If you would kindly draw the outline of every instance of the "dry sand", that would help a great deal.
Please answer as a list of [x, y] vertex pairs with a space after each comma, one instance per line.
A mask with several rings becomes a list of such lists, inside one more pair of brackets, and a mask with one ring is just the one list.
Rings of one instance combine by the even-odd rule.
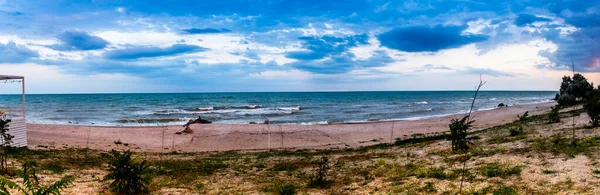
[[[406, 138], [413, 134], [428, 134], [447, 131], [449, 121], [454, 118], [459, 118], [463, 115], [453, 115], [442, 117], [408, 121], [394, 121], [342, 124], [318, 125], [277, 125], [255, 124], [199, 124], [191, 126], [195, 133], [188, 134], [175, 134], [184, 128], [180, 126], [154, 127], [110, 127], [27, 124], [29, 148], [62, 148], [71, 147], [107, 150], [118, 148], [141, 152], [169, 152], [173, 151], [184, 152], [279, 149], [286, 148], [342, 148], [363, 146], [389, 142], [398, 138]], [[528, 111], [532, 115], [546, 112], [556, 103], [542, 103], [540, 104], [519, 105], [491, 110], [475, 112], [475, 129], [482, 129], [507, 123], [516, 120], [518, 115]]]

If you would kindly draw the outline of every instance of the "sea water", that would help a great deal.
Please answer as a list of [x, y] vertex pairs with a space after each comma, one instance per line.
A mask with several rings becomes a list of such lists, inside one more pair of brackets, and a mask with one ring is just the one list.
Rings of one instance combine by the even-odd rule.
[[[215, 123], [246, 124], [252, 122], [261, 123], [267, 120], [280, 124], [309, 124], [393, 120], [407, 120], [463, 113], [470, 107], [474, 93], [473, 91], [389, 91], [384, 92], [274, 92], [222, 93], [159, 93], [135, 94], [26, 94], [27, 119], [29, 123], [117, 126], [150, 125], [166, 125], [183, 124], [192, 119], [200, 116]], [[555, 95], [556, 91], [481, 91], [475, 103], [475, 110], [494, 109], [500, 102], [509, 105], [549, 102]], [[0, 105], [20, 107], [21, 95], [0, 95]]]

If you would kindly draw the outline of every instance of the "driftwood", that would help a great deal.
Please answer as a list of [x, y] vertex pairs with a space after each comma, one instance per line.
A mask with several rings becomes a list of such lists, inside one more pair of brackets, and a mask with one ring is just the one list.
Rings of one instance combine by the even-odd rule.
[[191, 124], [211, 124], [212, 122], [208, 120], [204, 119], [203, 119], [199, 116], [198, 118], [194, 120], [190, 120], [189, 122], [184, 125], [182, 125], [186, 128], [181, 132], [186, 133], [191, 133], [195, 132], [189, 127]]

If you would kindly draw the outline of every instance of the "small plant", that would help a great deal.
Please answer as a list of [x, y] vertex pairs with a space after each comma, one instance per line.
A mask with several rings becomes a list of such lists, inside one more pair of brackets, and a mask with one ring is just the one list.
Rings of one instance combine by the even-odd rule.
[[518, 191], [513, 188], [503, 185], [501, 186], [500, 186], [493, 191], [492, 192], [493, 195], [517, 195], [518, 193]]
[[452, 119], [450, 124], [449, 124], [451, 144], [452, 144], [452, 150], [455, 152], [463, 152], [467, 151], [472, 143], [470, 138], [467, 138], [468, 130], [473, 126], [474, 120], [469, 120], [469, 115], [465, 116], [460, 120], [456, 119]]
[[529, 114], [527, 110], [522, 116], [518, 115], [517, 114], [518, 120], [518, 121], [523, 122], [527, 121], [529, 118]]
[[560, 114], [559, 116], [560, 107], [556, 106], [554, 106], [553, 108], [552, 106], [550, 113], [548, 115], [548, 119], [549, 123], [555, 123], [560, 122]]
[[120, 145], [124, 143], [119, 139], [119, 140], [114, 141], [115, 146], [116, 145]]
[[5, 178], [0, 177], [0, 194], [8, 195], [9, 193], [8, 189], [15, 189], [25, 195], [60, 195], [62, 191], [74, 181], [74, 176], [67, 176], [55, 182], [51, 185], [47, 186], [40, 185], [36, 172], [37, 163], [29, 161], [23, 164], [23, 170], [21, 175], [23, 180], [23, 185], [21, 186]]
[[523, 134], [523, 127], [520, 125], [516, 125], [518, 126], [512, 126], [509, 128], [510, 136], [515, 136]]
[[7, 159], [8, 150], [11, 148], [12, 140], [13, 136], [8, 133], [9, 129], [8, 128], [11, 121], [10, 119], [0, 119], [0, 138], [2, 142], [1, 146], [2, 148], [2, 152], [0, 166], [0, 172], [1, 174], [5, 174], [8, 172]]
[[108, 173], [104, 178], [103, 181], [114, 180], [110, 185], [111, 191], [117, 194], [149, 194], [148, 186], [151, 181], [149, 167], [144, 160], [140, 162], [133, 159], [130, 151], [120, 152], [115, 150], [111, 150]]
[[517, 165], [513, 166], [509, 164], [494, 162], [495, 163], [491, 163], [483, 164], [480, 168], [482, 175], [489, 177], [501, 177], [503, 178], [508, 177], [514, 175], [520, 174], [522, 170], [522, 166]]
[[323, 188], [328, 187], [331, 183], [331, 182], [327, 180], [328, 169], [329, 170], [330, 169], [329, 165], [329, 161], [328, 157], [324, 156], [322, 158], [317, 161], [317, 166], [318, 165], [315, 171], [315, 174], [310, 176], [310, 180], [308, 184], [309, 187], [314, 187]]
[[277, 194], [282, 195], [293, 195], [297, 194], [297, 190], [295, 185], [291, 184], [287, 183], [289, 184], [280, 184], [276, 185], [277, 189]]

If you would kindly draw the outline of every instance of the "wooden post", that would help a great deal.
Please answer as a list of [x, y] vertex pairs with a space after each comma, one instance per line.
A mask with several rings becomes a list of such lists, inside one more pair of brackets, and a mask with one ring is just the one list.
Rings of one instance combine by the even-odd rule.
[[22, 81], [22, 105], [23, 119], [26, 119], [26, 114], [25, 97], [25, 79], [23, 76]]
[[393, 135], [394, 131], [395, 121], [392, 121], [392, 125], [390, 139], [390, 144], [393, 144]]
[[282, 130], [282, 126], [280, 124], [279, 127], [281, 135], [281, 147], [283, 150], [284, 146], [284, 135]]
[[162, 138], [161, 149], [161, 153], [164, 153], [164, 144], [165, 132], [165, 128], [163, 125], [162, 132]]

